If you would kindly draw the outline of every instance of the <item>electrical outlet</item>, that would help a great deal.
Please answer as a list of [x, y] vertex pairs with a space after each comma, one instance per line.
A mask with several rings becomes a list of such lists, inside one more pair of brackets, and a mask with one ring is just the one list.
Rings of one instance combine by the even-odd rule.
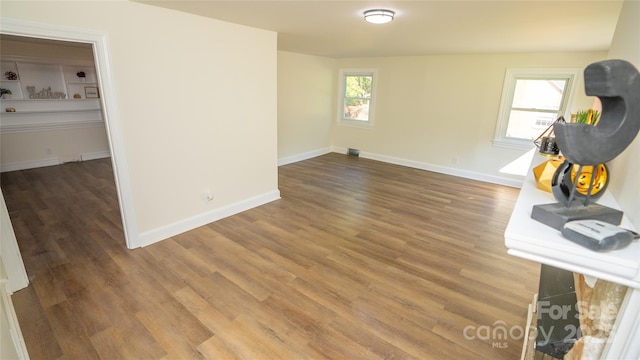
[[453, 165], [458, 164], [459, 158], [457, 156], [453, 156], [451, 160]]
[[207, 201], [213, 201], [214, 199], [214, 194], [209, 190], [205, 190], [204, 195], [204, 200]]

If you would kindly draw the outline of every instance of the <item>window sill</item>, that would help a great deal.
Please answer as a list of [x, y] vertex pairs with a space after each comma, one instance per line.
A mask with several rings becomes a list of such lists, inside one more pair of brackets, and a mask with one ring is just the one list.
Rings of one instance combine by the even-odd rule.
[[340, 126], [344, 126], [362, 128], [373, 128], [373, 124], [369, 121], [346, 120], [345, 120], [342, 120], [337, 123]]
[[514, 140], [498, 139], [493, 141], [493, 146], [503, 148], [521, 150], [528, 151], [535, 147], [534, 141], [522, 140]]

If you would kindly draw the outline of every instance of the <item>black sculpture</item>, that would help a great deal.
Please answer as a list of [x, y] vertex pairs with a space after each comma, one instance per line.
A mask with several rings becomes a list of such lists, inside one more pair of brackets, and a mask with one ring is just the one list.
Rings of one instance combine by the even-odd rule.
[[[597, 167], [608, 173], [605, 163], [615, 158], [629, 146], [640, 130], [640, 74], [634, 66], [623, 60], [606, 60], [589, 65], [584, 71], [586, 95], [598, 96], [602, 104], [602, 117], [596, 125], [557, 122], [553, 125], [557, 145], [566, 160], [557, 170], [552, 180], [552, 192], [559, 204], [534, 205], [531, 218], [560, 230], [565, 222], [582, 219], [596, 219], [619, 225], [623, 212], [597, 204], [590, 204]], [[593, 171], [586, 195], [581, 195], [577, 190], [577, 179], [585, 166], [591, 166]], [[571, 177], [571, 169], [575, 165], [579, 166], [574, 180]], [[599, 196], [604, 192], [604, 188], [600, 188]], [[606, 187], [606, 183], [597, 185]]]
[[584, 72], [586, 95], [597, 96], [602, 102], [602, 117], [596, 126], [572, 123], [555, 123], [554, 130], [557, 143], [565, 158], [573, 164], [588, 165], [596, 165], [605, 163], [615, 158], [632, 142], [640, 129], [640, 74], [632, 64], [622, 60], [606, 60], [589, 65]]

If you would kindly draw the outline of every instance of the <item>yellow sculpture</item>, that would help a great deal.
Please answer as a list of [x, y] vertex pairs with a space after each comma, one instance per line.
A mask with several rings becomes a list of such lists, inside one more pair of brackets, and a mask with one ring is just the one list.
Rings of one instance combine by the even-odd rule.
[[564, 159], [563, 157], [559, 157], [548, 160], [533, 168], [534, 176], [536, 180], [536, 185], [538, 189], [552, 193], [551, 186], [551, 181], [554, 174], [559, 166], [563, 163]]

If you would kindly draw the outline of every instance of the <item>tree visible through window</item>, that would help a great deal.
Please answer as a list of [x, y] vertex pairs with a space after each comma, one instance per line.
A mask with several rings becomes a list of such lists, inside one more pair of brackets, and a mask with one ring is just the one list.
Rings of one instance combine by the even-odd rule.
[[345, 84], [344, 111], [344, 118], [347, 119], [365, 121], [369, 121], [369, 108], [371, 97], [372, 83], [373, 77], [371, 76], [355, 75], [345, 75]]
[[339, 122], [344, 124], [359, 125], [372, 125], [372, 120], [375, 74], [375, 70], [340, 70], [340, 83]]

